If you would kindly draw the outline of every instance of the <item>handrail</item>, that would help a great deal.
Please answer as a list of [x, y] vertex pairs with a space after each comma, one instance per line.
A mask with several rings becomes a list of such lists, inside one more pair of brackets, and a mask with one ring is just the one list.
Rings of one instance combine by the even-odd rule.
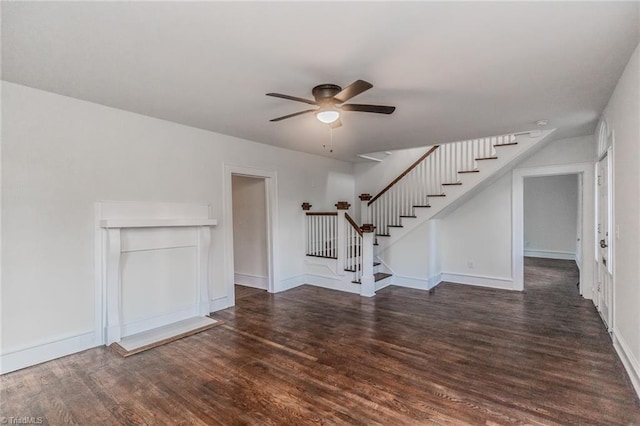
[[360, 236], [362, 236], [362, 231], [358, 225], [356, 223], [349, 215], [348, 213], [345, 213], [345, 217], [352, 227], [357, 231]]
[[306, 212], [306, 215], [309, 216], [337, 216], [337, 212]]
[[440, 145], [435, 145], [430, 149], [417, 160], [396, 178], [381, 191], [374, 197], [369, 201], [367, 205], [369, 206], [398, 182], [399, 181], [419, 164], [433, 153]]

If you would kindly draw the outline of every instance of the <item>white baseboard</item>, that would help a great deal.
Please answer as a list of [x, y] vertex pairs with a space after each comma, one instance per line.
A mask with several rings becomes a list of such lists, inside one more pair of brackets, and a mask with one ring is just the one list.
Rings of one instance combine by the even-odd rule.
[[55, 359], [98, 346], [103, 345], [97, 342], [96, 335], [93, 331], [86, 333], [65, 338], [38, 345], [12, 351], [5, 353], [0, 356], [0, 375]]
[[347, 277], [352, 275], [345, 275], [345, 279], [339, 279], [326, 276], [317, 275], [311, 274], [306, 274], [305, 277], [306, 278], [305, 282], [308, 284], [320, 287], [325, 288], [347, 292], [351, 293], [360, 294], [360, 285], [350, 282]]
[[297, 276], [291, 277], [287, 279], [282, 280], [278, 283], [274, 292], [276, 293], [286, 291], [302, 285], [306, 283], [304, 274], [302, 274]]
[[392, 285], [392, 280], [393, 276], [391, 276], [374, 283], [374, 291], [377, 291], [389, 286]]
[[633, 354], [618, 330], [614, 327], [612, 336], [613, 340], [613, 345], [626, 370], [638, 397], [640, 397], [640, 364]]
[[225, 309], [229, 307], [234, 306], [234, 303], [230, 303], [229, 298], [228, 296], [222, 296], [217, 298], [209, 300], [209, 310], [210, 312], [214, 312]]
[[513, 280], [510, 278], [504, 278], [472, 275], [451, 273], [443, 272], [441, 275], [441, 280], [447, 282], [492, 288], [509, 290], [513, 290]]
[[441, 282], [441, 273], [427, 279], [403, 276], [399, 275], [393, 275], [391, 280], [391, 284], [402, 287], [425, 290], [430, 290]]
[[535, 250], [529, 249], [524, 251], [524, 257], [544, 258], [548, 259], [569, 260], [576, 260], [576, 256], [575, 253], [569, 252], [558, 251], [540, 250]]
[[255, 288], [267, 290], [268, 288], [268, 277], [263, 277], [250, 274], [234, 273], [234, 283], [240, 285]]
[[173, 323], [198, 316], [199, 316], [198, 307], [195, 305], [190, 307], [180, 310], [128, 324], [123, 324], [121, 327], [121, 336], [124, 337], [131, 335], [136, 334]]

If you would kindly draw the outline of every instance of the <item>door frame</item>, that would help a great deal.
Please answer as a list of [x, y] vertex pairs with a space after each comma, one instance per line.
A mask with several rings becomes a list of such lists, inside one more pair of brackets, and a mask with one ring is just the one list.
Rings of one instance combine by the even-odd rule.
[[268, 279], [268, 286], [267, 290], [270, 294], [275, 292], [279, 274], [279, 260], [277, 250], [277, 225], [278, 221], [277, 200], [277, 172], [248, 167], [224, 164], [223, 171], [223, 198], [224, 202], [223, 217], [224, 243], [224, 280], [226, 284], [229, 307], [235, 305], [235, 281], [233, 229], [232, 177], [234, 175], [264, 179], [265, 184], [266, 208], [267, 253]]
[[524, 178], [527, 177], [577, 174], [581, 183], [577, 186], [582, 189], [582, 202], [580, 208], [582, 215], [582, 235], [578, 236], [581, 244], [581, 258], [579, 292], [585, 299], [591, 299], [594, 280], [594, 265], [591, 261], [594, 257], [595, 237], [596, 223], [595, 225], [594, 197], [595, 191], [593, 173], [593, 163], [570, 164], [517, 169], [513, 171], [512, 182], [512, 268], [513, 290], [524, 291]]
[[[610, 134], [605, 134], [606, 144], [604, 151], [598, 157], [594, 167], [596, 175], [593, 180], [597, 180], [597, 175], [601, 161], [606, 159], [607, 163], [607, 204], [606, 208], [607, 212], [607, 229], [604, 231], [608, 233], [607, 261], [607, 265], [604, 273], [609, 274], [610, 284], [608, 303], [608, 313], [605, 322], [608, 331], [612, 332], [613, 328], [615, 305], [615, 266], [614, 262], [615, 258], [615, 246], [616, 232], [614, 210], [614, 177], [613, 170], [614, 166], [613, 145], [613, 132]], [[598, 237], [595, 237], [595, 273], [596, 279], [599, 279], [598, 271], [601, 262]], [[599, 217], [599, 189], [595, 184], [595, 197], [596, 203], [594, 206], [596, 230], [595, 229], [596, 236]], [[601, 316], [600, 295], [598, 292], [597, 303], [594, 296], [594, 304]]]

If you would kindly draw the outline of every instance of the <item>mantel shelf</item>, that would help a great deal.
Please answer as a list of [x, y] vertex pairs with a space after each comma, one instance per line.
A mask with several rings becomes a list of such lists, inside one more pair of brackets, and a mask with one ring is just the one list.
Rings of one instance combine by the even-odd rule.
[[217, 219], [186, 219], [182, 218], [174, 219], [152, 219], [136, 218], [134, 219], [113, 219], [101, 220], [100, 223], [101, 228], [140, 228], [163, 227], [190, 227], [213, 226], [217, 225]]

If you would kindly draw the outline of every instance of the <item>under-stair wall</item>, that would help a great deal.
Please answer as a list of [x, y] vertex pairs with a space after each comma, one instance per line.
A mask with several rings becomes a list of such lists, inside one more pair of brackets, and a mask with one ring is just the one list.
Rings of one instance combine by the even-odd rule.
[[473, 197], [501, 176], [512, 169], [515, 164], [544, 145], [552, 131], [506, 135], [429, 147], [419, 159], [377, 194], [361, 204], [361, 217], [363, 221], [372, 221], [377, 227], [377, 243], [376, 258], [388, 272], [393, 274], [392, 283], [409, 287], [427, 289], [442, 281], [441, 230], [442, 225], [438, 219]]
[[512, 288], [511, 269], [511, 171], [514, 167], [521, 168], [592, 162], [593, 154], [592, 137], [586, 137], [556, 140], [548, 144], [543, 143], [530, 151], [519, 161], [505, 170], [498, 171], [493, 177], [481, 183], [469, 194], [456, 202], [457, 206], [444, 208], [437, 216], [414, 227], [405, 236], [389, 247], [378, 252], [378, 260], [393, 273], [392, 284], [425, 289], [430, 288], [441, 280], [501, 288]]

